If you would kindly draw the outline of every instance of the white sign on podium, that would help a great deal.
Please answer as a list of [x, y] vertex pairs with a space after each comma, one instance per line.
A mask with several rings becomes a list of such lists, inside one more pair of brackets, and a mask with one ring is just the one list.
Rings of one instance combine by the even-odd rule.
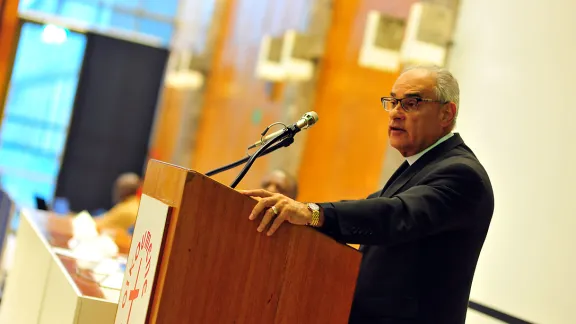
[[121, 292], [114, 324], [136, 324], [145, 323], [148, 309], [162, 242], [169, 210], [169, 206], [149, 196], [142, 194], [129, 254]]

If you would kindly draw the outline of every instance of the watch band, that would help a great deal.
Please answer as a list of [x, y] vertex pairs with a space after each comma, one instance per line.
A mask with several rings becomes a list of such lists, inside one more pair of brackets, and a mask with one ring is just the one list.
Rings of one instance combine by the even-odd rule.
[[315, 204], [311, 203], [308, 203], [307, 206], [310, 211], [312, 211], [312, 218], [308, 224], [306, 225], [313, 227], [319, 227], [320, 219], [320, 213], [319, 206]]

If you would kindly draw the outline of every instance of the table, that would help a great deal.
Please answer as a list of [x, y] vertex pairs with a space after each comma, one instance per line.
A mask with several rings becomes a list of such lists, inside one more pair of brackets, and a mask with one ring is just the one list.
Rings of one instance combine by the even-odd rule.
[[[16, 239], [16, 248], [13, 266], [8, 276], [4, 293], [0, 307], [0, 323], [23, 324], [39, 323], [44, 324], [64, 324], [68, 323], [91, 324], [99, 324], [114, 323], [120, 290], [121, 280], [114, 287], [104, 287], [99, 282], [98, 275], [89, 270], [80, 269], [77, 260], [64, 249], [71, 233], [64, 219], [45, 212], [33, 210], [22, 210], [20, 223]], [[115, 274], [121, 277], [123, 272]]]

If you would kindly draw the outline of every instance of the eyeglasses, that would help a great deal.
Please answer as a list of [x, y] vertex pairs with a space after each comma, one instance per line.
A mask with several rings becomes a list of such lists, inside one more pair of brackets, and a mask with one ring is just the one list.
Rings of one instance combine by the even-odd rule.
[[381, 100], [383, 107], [386, 111], [391, 111], [400, 103], [401, 107], [407, 112], [411, 111], [416, 110], [421, 102], [435, 102], [443, 104], [446, 104], [450, 101], [441, 101], [429, 99], [425, 99], [417, 97], [410, 97], [399, 99], [392, 97], [382, 97]]

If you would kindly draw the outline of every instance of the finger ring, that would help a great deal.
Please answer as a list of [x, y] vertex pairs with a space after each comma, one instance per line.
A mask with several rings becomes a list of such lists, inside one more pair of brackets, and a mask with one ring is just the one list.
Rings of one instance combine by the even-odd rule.
[[279, 213], [276, 207], [274, 206], [271, 207], [271, 208], [275, 215], [278, 215]]

